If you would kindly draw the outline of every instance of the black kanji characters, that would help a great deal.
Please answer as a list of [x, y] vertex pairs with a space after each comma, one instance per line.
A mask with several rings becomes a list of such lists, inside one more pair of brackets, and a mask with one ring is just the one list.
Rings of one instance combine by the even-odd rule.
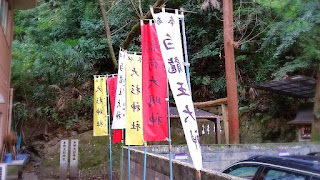
[[190, 111], [188, 105], [185, 106], [186, 109], [182, 111], [185, 113], [189, 114], [189, 116], [185, 118], [185, 122], [187, 122], [187, 120], [189, 117], [190, 116], [193, 120], [197, 120], [193, 117], [192, 113], [194, 113]]
[[163, 40], [163, 43], [166, 49], [166, 50], [175, 49], [174, 45], [171, 38], [170, 34], [166, 33], [168, 34], [166, 34], [167, 38]]
[[177, 94], [177, 96], [182, 96], [183, 95], [190, 96], [190, 95], [186, 93], [187, 89], [183, 87], [184, 82], [183, 84], [183, 82], [176, 82], [178, 83], [176, 84], [181, 86], [177, 89], [182, 93]]
[[130, 130], [131, 129], [137, 129], [135, 130], [139, 131], [141, 127], [140, 126], [139, 120], [138, 122], [137, 120], [135, 124], [135, 122], [132, 122]]

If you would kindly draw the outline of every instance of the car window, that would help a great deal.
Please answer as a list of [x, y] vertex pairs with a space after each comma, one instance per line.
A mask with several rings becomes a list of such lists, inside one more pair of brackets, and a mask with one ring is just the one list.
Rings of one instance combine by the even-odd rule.
[[318, 177], [313, 177], [312, 180], [320, 180], [320, 178]]
[[295, 172], [284, 170], [278, 169], [266, 168], [263, 173], [264, 175], [264, 180], [306, 180], [309, 178], [306, 175], [298, 173], [299, 172]]
[[227, 174], [243, 178], [250, 180], [254, 177], [255, 173], [258, 171], [259, 165], [247, 164], [239, 164], [234, 166], [233, 166], [224, 171], [224, 173], [228, 173]]

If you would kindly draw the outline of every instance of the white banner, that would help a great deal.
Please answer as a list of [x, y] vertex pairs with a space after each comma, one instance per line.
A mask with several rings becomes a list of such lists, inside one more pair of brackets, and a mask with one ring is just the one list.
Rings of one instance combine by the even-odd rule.
[[127, 53], [126, 51], [121, 51], [120, 49], [119, 56], [119, 63], [117, 85], [116, 94], [116, 98], [114, 111], [113, 118], [112, 129], [125, 129], [126, 127], [126, 89], [125, 91], [126, 86], [125, 65], [125, 61]]
[[184, 130], [185, 136], [191, 157], [193, 161], [194, 166], [196, 170], [202, 170], [202, 159], [198, 128], [191, 93], [188, 87], [187, 80], [184, 68], [183, 51], [181, 41], [180, 24], [179, 17], [177, 17], [182, 15], [161, 12], [163, 13], [153, 14], [153, 17], [156, 25], [156, 29], [163, 58], [168, 77], [171, 90], [173, 94], [180, 117], [181, 122]]

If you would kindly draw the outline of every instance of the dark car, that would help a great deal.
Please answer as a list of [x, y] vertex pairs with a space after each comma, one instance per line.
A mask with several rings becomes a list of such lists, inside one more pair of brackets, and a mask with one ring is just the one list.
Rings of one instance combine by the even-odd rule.
[[312, 155], [290, 156], [262, 156], [258, 156], [252, 157], [246, 160], [240, 161], [232, 165], [223, 171], [223, 173], [239, 177], [246, 179], [259, 180], [320, 180], [320, 157]]
[[319, 156], [320, 158], [320, 152], [313, 152], [306, 155], [316, 156]]

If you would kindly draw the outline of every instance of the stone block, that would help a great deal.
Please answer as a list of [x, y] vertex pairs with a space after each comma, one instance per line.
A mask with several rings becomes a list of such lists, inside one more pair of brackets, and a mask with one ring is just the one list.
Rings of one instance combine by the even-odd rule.
[[135, 172], [140, 175], [141, 173], [143, 176], [143, 167], [144, 169], [143, 164], [136, 163], [135, 166]]
[[146, 179], [149, 180], [155, 180], [155, 171], [151, 169], [147, 168], [146, 171]]
[[[138, 176], [134, 174], [131, 174], [131, 180], [141, 180], [141, 178]], [[143, 179], [143, 178], [142, 178]]]
[[154, 180], [165, 180], [165, 175], [164, 175], [160, 173], [155, 171], [155, 176]]
[[137, 163], [131, 160], [130, 163], [130, 171], [132, 172], [136, 172], [136, 165]]

